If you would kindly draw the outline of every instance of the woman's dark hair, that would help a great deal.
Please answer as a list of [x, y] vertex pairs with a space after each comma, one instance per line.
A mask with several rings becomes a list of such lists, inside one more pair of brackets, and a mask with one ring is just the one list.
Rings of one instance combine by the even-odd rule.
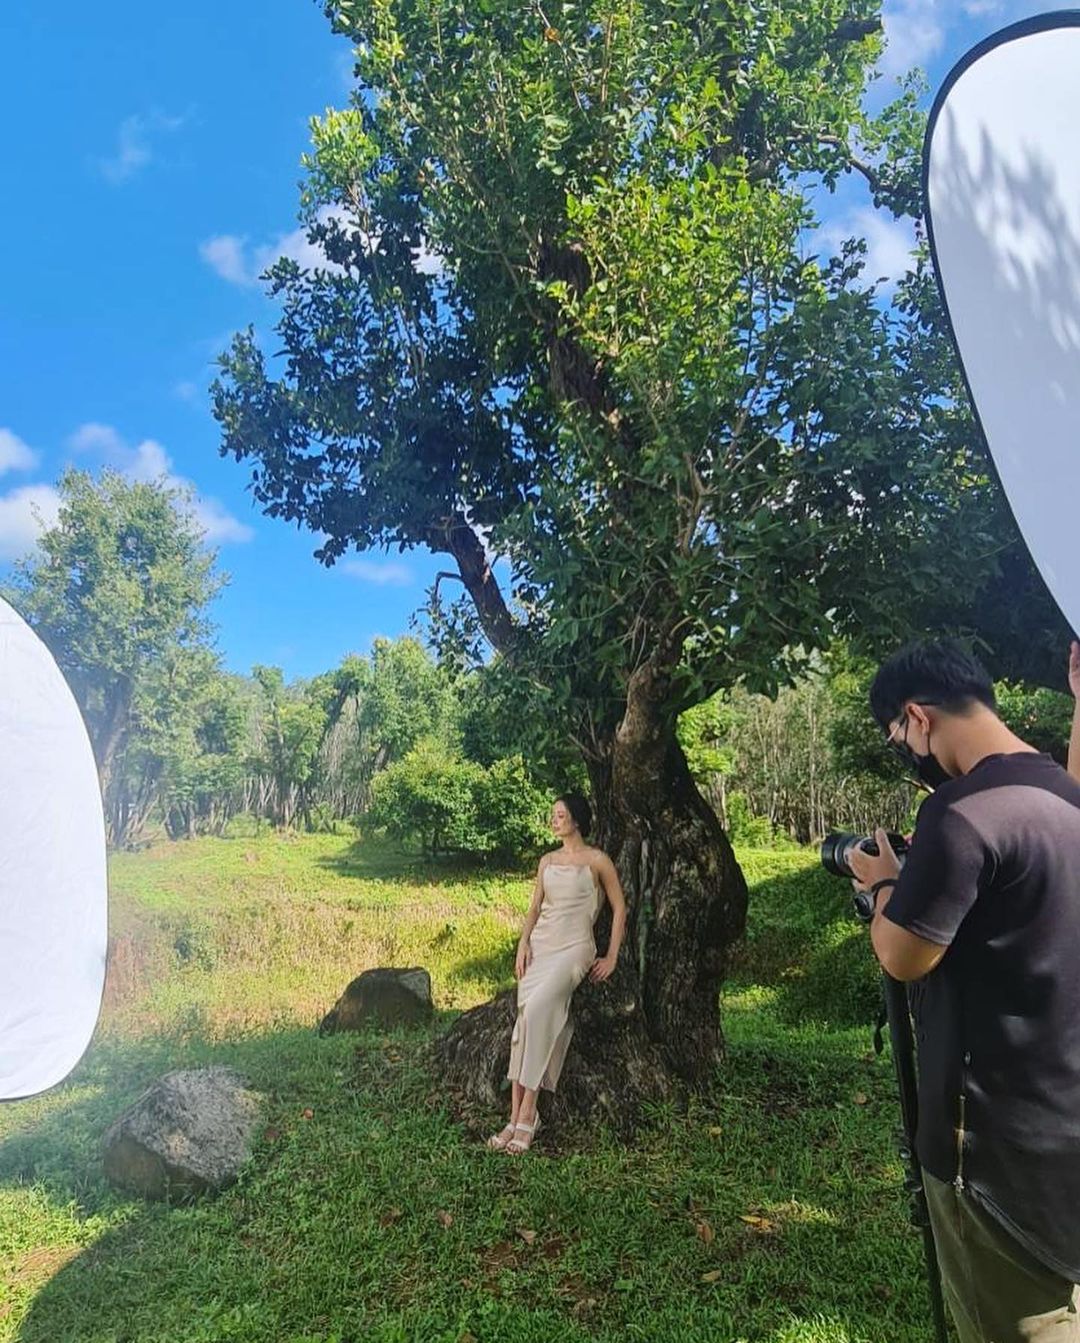
[[576, 791], [571, 791], [559, 795], [557, 801], [562, 801], [582, 836], [587, 836], [592, 829], [592, 810], [584, 795]]
[[948, 713], [967, 714], [977, 703], [996, 711], [996, 701], [992, 680], [982, 664], [955, 640], [945, 639], [923, 641], [904, 646], [880, 667], [869, 693], [871, 711], [879, 724], [887, 731], [890, 723], [898, 718], [906, 702], [938, 705]]

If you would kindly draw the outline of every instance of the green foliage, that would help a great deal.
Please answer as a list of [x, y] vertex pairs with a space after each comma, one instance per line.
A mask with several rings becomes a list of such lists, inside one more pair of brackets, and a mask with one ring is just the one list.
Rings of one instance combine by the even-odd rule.
[[220, 833], [234, 808], [245, 777], [250, 697], [242, 681], [204, 665], [192, 683], [184, 688], [169, 711], [139, 734], [137, 752], [154, 751], [160, 759], [158, 804], [171, 838], [191, 837], [199, 833]]
[[567, 734], [565, 722], [552, 718], [547, 697], [515, 674], [505, 658], [497, 656], [488, 663], [457, 679], [456, 690], [461, 707], [461, 745], [465, 757], [487, 766], [498, 760], [521, 755], [528, 762], [529, 776], [553, 794], [575, 788], [588, 793], [589, 787], [581, 757]]
[[881, 733], [869, 714], [866, 692], [874, 664], [854, 658], [843, 645], [835, 645], [826, 656], [788, 653], [794, 681], [771, 697], [737, 686], [696, 707], [680, 719], [679, 733], [696, 779], [714, 805], [735, 841], [757, 847], [783, 838], [808, 844], [834, 829], [869, 830], [876, 825], [901, 826], [911, 811], [914, 795], [881, 743]]
[[286, 687], [280, 669], [257, 665], [253, 670], [254, 678], [262, 693], [261, 742], [251, 765], [268, 783], [267, 807], [273, 823], [285, 827], [291, 825], [298, 806], [304, 805], [326, 726], [327, 708], [323, 687], [319, 685]]
[[1072, 695], [1048, 689], [1001, 682], [995, 686], [998, 711], [1004, 722], [1027, 743], [1052, 756], [1062, 764], [1066, 761], [1075, 702]]
[[436, 738], [448, 744], [454, 741], [459, 710], [448, 675], [415, 639], [405, 638], [394, 641], [380, 638], [374, 641], [370, 659], [370, 674], [361, 684], [361, 710], [358, 727], [371, 736], [381, 757], [388, 761], [401, 759], [423, 738]]
[[482, 767], [455, 757], [436, 742], [422, 742], [400, 761], [384, 770], [374, 781], [368, 823], [400, 841], [417, 839], [425, 853], [472, 852], [482, 843], [476, 824], [474, 791], [483, 773]]
[[867, 930], [849, 915], [846, 921], [831, 923], [818, 933], [808, 950], [804, 965], [783, 984], [778, 1006], [785, 1019], [793, 1021], [817, 1020], [840, 1025], [870, 1025], [875, 1021], [882, 999], [881, 970], [870, 946]]
[[175, 719], [190, 703], [194, 687], [217, 669], [210, 647], [206, 608], [223, 583], [184, 496], [164, 483], [131, 482], [109, 470], [97, 478], [71, 469], [59, 481], [60, 505], [58, 522], [42, 534], [37, 550], [17, 565], [12, 594], [14, 604], [49, 647], [73, 689], [85, 718], [99, 767], [111, 840], [123, 844], [137, 832], [155, 795], [157, 778], [147, 776], [147, 761], [158, 771], [170, 749], [161, 739], [151, 743], [146, 736], [185, 730]]
[[478, 780], [473, 793], [478, 829], [485, 838], [485, 850], [501, 859], [517, 861], [534, 856], [551, 838], [549, 822], [550, 796], [538, 788], [526, 763], [520, 756], [492, 760]]
[[728, 697], [719, 693], [709, 699], [688, 709], [680, 716], [677, 728], [678, 738], [692, 774], [700, 785], [715, 779], [730, 776], [736, 767], [730, 744], [730, 739], [734, 718]]
[[[862, 274], [865, 246], [857, 239], [834, 264], [806, 255], [815, 220], [807, 184], [861, 171], [875, 204], [898, 213], [917, 209], [920, 119], [914, 87], [874, 120], [863, 114], [863, 94], [881, 43], [876, 5], [803, 4], [586, 3], [470, 9], [458, 0], [331, 0], [326, 13], [355, 46], [360, 88], [353, 106], [315, 121], [302, 201], [305, 223], [333, 267], [280, 262], [266, 276], [280, 309], [281, 363], [271, 366], [250, 332], [235, 338], [214, 393], [224, 452], [250, 464], [261, 505], [324, 536], [317, 556], [330, 563], [353, 547], [424, 547], [450, 556], [466, 588], [462, 603], [431, 594], [431, 624], [445, 651], [474, 662], [493, 644], [543, 722], [596, 746], [622, 717], [631, 672], [648, 656], [665, 691], [659, 721], [738, 681], [768, 689], [784, 678], [783, 647], [824, 645], [839, 628], [872, 649], [901, 635], [928, 610], [945, 624], [1001, 569], [1016, 536], [987, 476], [924, 255], [886, 309]], [[488, 561], [491, 550], [509, 561], [511, 592], [500, 593]]]
[[378, 772], [403, 757], [421, 738], [433, 738], [452, 748], [458, 737], [461, 706], [450, 676], [415, 639], [404, 638], [394, 641], [375, 639], [369, 658], [349, 656], [337, 671], [319, 680], [325, 687], [327, 722], [320, 750], [317, 795], [337, 816], [361, 816], [369, 806], [372, 781]]
[[430, 740], [420, 743], [399, 762], [390, 766], [375, 779], [368, 823], [398, 840], [419, 841], [426, 854], [454, 853], [515, 859], [533, 853], [544, 841], [545, 798], [532, 783], [520, 757], [495, 761], [486, 767], [454, 755], [438, 743]]
[[772, 824], [767, 817], [753, 814], [745, 794], [737, 791], [727, 792], [725, 812], [727, 834], [733, 844], [750, 848], [768, 848], [774, 845], [776, 837]]

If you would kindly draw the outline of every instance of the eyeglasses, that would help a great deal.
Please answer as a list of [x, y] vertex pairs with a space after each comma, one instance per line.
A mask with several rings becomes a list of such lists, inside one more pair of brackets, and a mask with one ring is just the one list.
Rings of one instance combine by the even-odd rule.
[[[907, 743], [907, 726], [909, 722], [909, 714], [905, 711], [901, 716], [896, 725], [887, 735], [884, 744], [888, 751], [899, 758], [906, 765], [911, 766], [913, 753]], [[921, 699], [913, 702], [922, 705], [936, 705], [941, 702], [933, 699]], [[897, 740], [897, 734], [904, 727], [903, 739]]]

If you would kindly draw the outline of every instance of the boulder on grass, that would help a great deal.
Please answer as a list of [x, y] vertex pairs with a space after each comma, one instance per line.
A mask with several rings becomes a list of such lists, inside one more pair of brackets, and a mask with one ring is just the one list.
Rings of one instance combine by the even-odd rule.
[[364, 972], [350, 983], [318, 1028], [321, 1034], [358, 1030], [369, 1025], [386, 1026], [426, 1024], [433, 1018], [431, 978], [424, 968], [395, 969], [378, 968]]
[[261, 1100], [232, 1068], [216, 1066], [201, 1069], [174, 1071], [163, 1076], [111, 1125], [103, 1140], [104, 1171], [113, 1184], [152, 1200], [219, 1190], [233, 1181], [249, 1158]]

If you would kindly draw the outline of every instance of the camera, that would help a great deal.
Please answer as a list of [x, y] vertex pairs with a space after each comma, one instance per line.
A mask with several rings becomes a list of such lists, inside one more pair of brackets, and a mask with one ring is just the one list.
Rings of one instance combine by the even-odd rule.
[[[855, 878], [848, 860], [852, 851], [859, 850], [871, 856], [878, 856], [879, 850], [874, 838], [847, 833], [839, 832], [827, 835], [821, 845], [820, 856], [822, 865], [833, 876]], [[903, 835], [888, 831], [888, 838], [894, 851], [901, 860], [911, 847]]]
[[[875, 838], [846, 833], [838, 832], [827, 835], [822, 843], [820, 854], [822, 864], [831, 875], [851, 878], [855, 877], [848, 860], [850, 854], [857, 849], [871, 856], [876, 856], [880, 853]], [[873, 895], [859, 890], [854, 897], [854, 911], [859, 921], [868, 922], [874, 917], [875, 900]], [[905, 837], [899, 833], [887, 832], [889, 841], [901, 864], [910, 847]]]

